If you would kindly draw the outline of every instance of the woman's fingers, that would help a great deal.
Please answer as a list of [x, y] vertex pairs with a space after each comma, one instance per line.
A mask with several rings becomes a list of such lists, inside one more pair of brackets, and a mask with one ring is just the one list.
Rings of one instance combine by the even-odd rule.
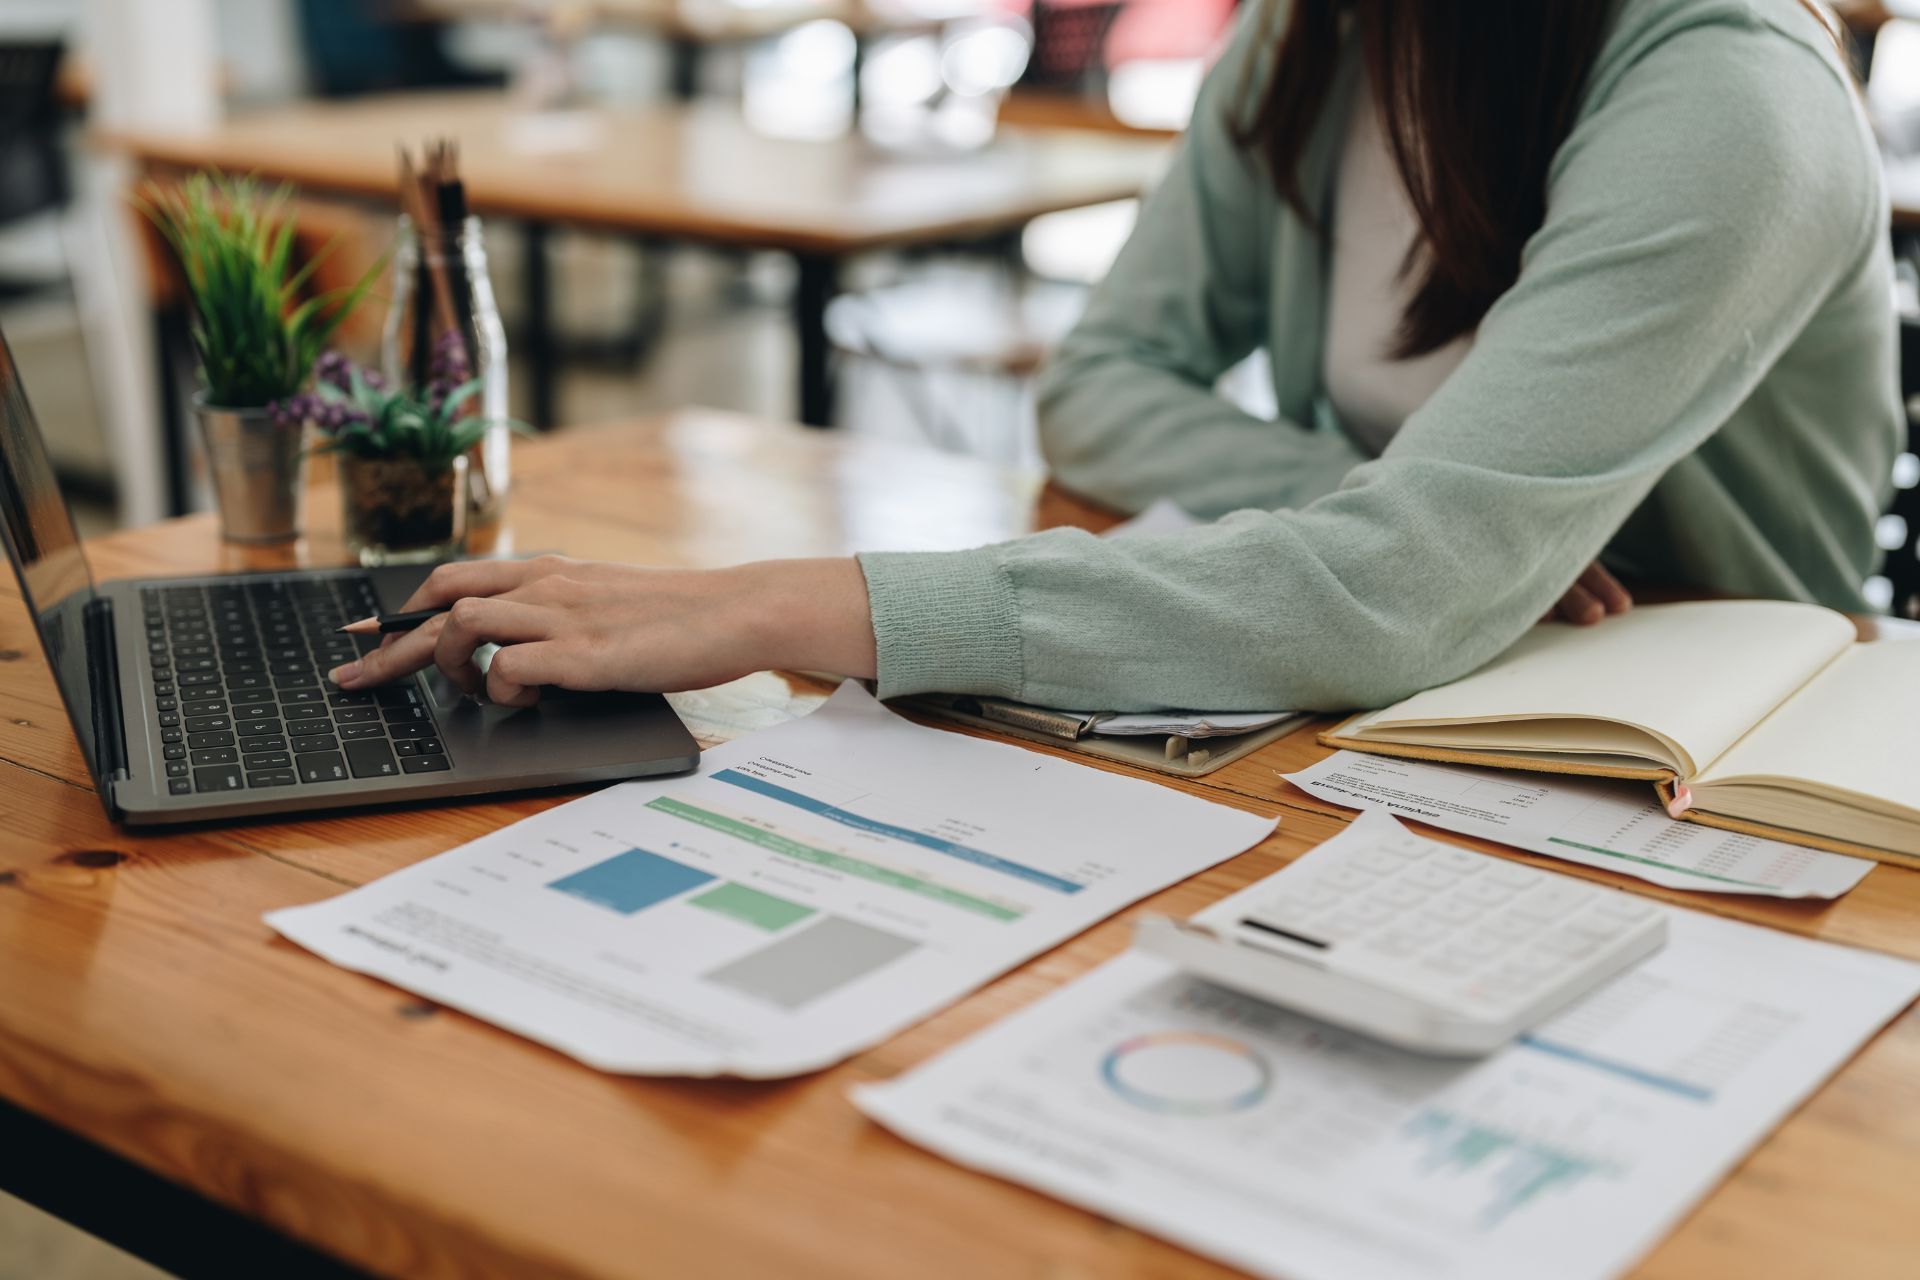
[[482, 560], [451, 562], [438, 566], [402, 606], [402, 612], [442, 607], [462, 598], [499, 595], [552, 572], [564, 561], [559, 557], [540, 557], [532, 560]]
[[565, 683], [568, 665], [563, 644], [548, 640], [515, 644], [501, 648], [494, 654], [486, 678], [486, 695], [490, 702], [511, 707], [527, 707], [537, 702], [542, 685]]
[[1606, 616], [1605, 606], [1583, 586], [1576, 582], [1562, 597], [1558, 606], [1559, 615], [1570, 623], [1583, 626], [1597, 623]]
[[548, 610], [505, 597], [488, 598], [468, 597], [455, 602], [440, 629], [433, 655], [436, 665], [464, 692], [471, 694], [480, 690], [484, 678], [472, 659], [475, 650], [484, 643], [507, 645], [548, 638], [552, 633], [554, 622]]
[[1594, 562], [1580, 577], [1578, 584], [1600, 603], [1608, 614], [1620, 614], [1628, 611], [1632, 605], [1632, 598], [1627, 589], [1606, 569], [1598, 562]]
[[377, 685], [424, 668], [432, 662], [440, 633], [448, 618], [442, 614], [408, 633], [388, 637], [391, 642], [369, 652], [356, 661], [345, 664], [330, 671], [327, 676], [341, 688], [351, 690]]

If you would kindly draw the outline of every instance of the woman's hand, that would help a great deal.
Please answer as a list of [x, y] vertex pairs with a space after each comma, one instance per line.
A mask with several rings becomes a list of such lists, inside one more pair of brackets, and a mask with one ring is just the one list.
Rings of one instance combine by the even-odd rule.
[[1551, 622], [1557, 618], [1576, 625], [1592, 625], [1611, 615], [1623, 614], [1632, 607], [1631, 593], [1597, 561], [1588, 567], [1542, 620]]
[[[865, 678], [875, 674], [874, 642], [863, 573], [853, 559], [766, 562], [713, 571], [659, 570], [549, 556], [525, 561], [473, 561], [441, 565], [403, 606], [407, 611], [452, 605], [449, 612], [408, 633], [388, 636], [381, 647], [328, 674], [343, 689], [369, 688], [435, 664], [461, 689], [511, 707], [532, 705], [544, 684], [579, 690], [676, 691], [710, 686], [768, 668], [822, 669]], [[475, 649], [488, 642], [501, 646], [484, 677], [472, 660]]]

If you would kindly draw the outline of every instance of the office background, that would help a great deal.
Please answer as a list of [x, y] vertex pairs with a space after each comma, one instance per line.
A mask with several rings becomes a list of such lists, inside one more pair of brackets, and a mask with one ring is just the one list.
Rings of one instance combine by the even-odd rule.
[[[1235, 12], [1235, 0], [895, 0], [894, 4], [628, 0], [9, 0], [0, 10], [0, 316], [87, 533], [140, 524], [211, 501], [181, 404], [192, 383], [142, 232], [126, 202], [142, 161], [130, 133], [207, 130], [218, 122], [389, 93], [456, 92], [557, 121], [664, 108], [722, 112], [750, 135], [811, 145], [852, 145], [875, 170], [967, 188], [995, 184], [1008, 131], [1052, 132], [1125, 173], [1149, 175], [1189, 113], [1201, 78]], [[775, 418], [816, 417], [837, 431], [910, 440], [1036, 470], [1030, 379], [1128, 233], [1135, 201], [1119, 197], [997, 222], [986, 234], [914, 236], [846, 255], [822, 315], [833, 393], [823, 412], [808, 413], [805, 338], [794, 322], [804, 269], [794, 253], [765, 245], [557, 224], [529, 236], [525, 218], [487, 218], [486, 249], [513, 353], [510, 383], [515, 414], [549, 430], [634, 417], [648, 410], [699, 404]], [[1885, 145], [1897, 220], [1920, 232], [1920, 9], [1876, 1], [1847, 6]], [[135, 1277], [160, 1274], [0, 1196], [0, 1280]], [[340, 236], [340, 271], [375, 261], [393, 241], [391, 208], [315, 188], [300, 195], [299, 216], [315, 243]], [[1914, 569], [1912, 509], [1889, 514], [1879, 533], [1898, 571], [1874, 586], [1889, 604]], [[341, 339], [354, 355], [377, 357], [379, 303]], [[1266, 402], [1257, 362], [1248, 362], [1223, 390], [1256, 409]], [[1920, 326], [1920, 274], [1903, 264], [1901, 304]], [[1908, 455], [1902, 481], [1914, 493], [1920, 462]]]

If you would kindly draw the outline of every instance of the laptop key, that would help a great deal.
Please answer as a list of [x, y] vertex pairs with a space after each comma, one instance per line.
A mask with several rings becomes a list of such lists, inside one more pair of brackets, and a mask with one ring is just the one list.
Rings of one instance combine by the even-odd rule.
[[373, 706], [375, 699], [370, 691], [349, 691], [337, 690], [329, 693], [327, 701], [335, 708], [359, 708]]
[[428, 720], [429, 716], [426, 707], [419, 705], [383, 707], [384, 718], [391, 723]]
[[234, 673], [225, 679], [226, 688], [231, 692], [250, 690], [269, 690], [273, 687], [270, 679], [264, 673]]
[[[219, 714], [203, 714], [187, 718], [186, 727], [190, 733], [201, 733], [228, 729], [232, 727], [231, 717]], [[162, 723], [166, 723], [163, 716]]]
[[268, 787], [294, 785], [297, 780], [295, 772], [290, 768], [279, 768], [247, 773], [247, 782], [250, 787]]
[[405, 772], [410, 774], [433, 771], [447, 771], [451, 765], [446, 755], [419, 755], [401, 759], [401, 764]]
[[175, 795], [191, 794], [192, 789], [192, 782], [185, 778], [176, 778], [169, 781], [169, 793]]
[[271, 689], [251, 689], [234, 691], [227, 699], [243, 714], [247, 714], [244, 708], [251, 706], [263, 706], [271, 708], [275, 700]]
[[165, 763], [165, 775], [170, 778], [181, 778], [189, 776], [190, 766], [186, 761], [169, 761]]
[[308, 783], [345, 780], [350, 776], [342, 756], [337, 751], [315, 753], [301, 756], [297, 759], [296, 767], [301, 780]]
[[210, 732], [188, 733], [187, 745], [194, 750], [209, 748], [228, 747], [235, 745], [235, 735], [230, 731], [216, 731]]
[[259, 751], [243, 754], [242, 761], [243, 766], [250, 771], [260, 769], [291, 768], [293, 759], [290, 753], [283, 751]]
[[387, 776], [396, 776], [400, 771], [392, 750], [383, 738], [346, 743], [345, 751], [353, 775], [357, 778]]
[[241, 740], [240, 746], [243, 751], [249, 753], [268, 751], [287, 751], [287, 740], [282, 736], [275, 734], [265, 736], [249, 737]]
[[385, 727], [376, 721], [370, 724], [349, 724], [338, 726], [338, 734], [344, 741], [383, 740], [386, 734]]
[[378, 723], [381, 718], [378, 708], [371, 706], [336, 706], [334, 718], [339, 724]]
[[164, 744], [179, 744], [184, 741], [185, 731], [177, 727], [167, 727], [162, 729], [161, 738]]
[[263, 719], [243, 719], [235, 723], [235, 732], [244, 739], [277, 734], [281, 732], [282, 727], [279, 720], [271, 718]]
[[278, 697], [281, 702], [288, 705], [317, 702], [324, 702], [326, 696], [319, 688], [283, 690]]
[[170, 761], [184, 759], [188, 753], [184, 743], [170, 743], [163, 746], [163, 758]]
[[429, 737], [416, 740], [419, 749], [418, 753], [424, 755], [436, 755], [445, 753], [445, 748], [439, 739]]
[[433, 726], [430, 722], [419, 722], [417, 723], [393, 723], [388, 725], [389, 734], [396, 739], [431, 737], [434, 731]]
[[178, 728], [181, 724], [181, 717], [178, 711], [162, 711], [158, 716], [158, 723], [164, 728]]
[[301, 703], [292, 705], [286, 708], [284, 714], [289, 721], [308, 720], [322, 720], [327, 718], [330, 709], [322, 703]]
[[421, 754], [421, 740], [400, 740], [395, 745], [396, 754], [402, 757], [413, 756]]
[[292, 752], [297, 755], [328, 751], [337, 751], [341, 743], [333, 734], [324, 734], [304, 737], [295, 737], [290, 740]]
[[190, 752], [190, 763], [195, 766], [234, 764], [238, 762], [239, 754], [234, 747], [225, 747], [200, 750]]
[[216, 766], [196, 769], [194, 773], [194, 788], [200, 792], [211, 792], [230, 791], [243, 789], [245, 784], [243, 772], [236, 766]]

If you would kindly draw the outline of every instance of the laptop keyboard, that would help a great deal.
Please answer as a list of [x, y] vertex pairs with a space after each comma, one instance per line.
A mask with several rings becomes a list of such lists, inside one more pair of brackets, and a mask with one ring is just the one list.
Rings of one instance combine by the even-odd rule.
[[452, 765], [422, 693], [415, 682], [369, 691], [343, 692], [324, 680], [326, 671], [359, 655], [356, 638], [337, 634], [336, 627], [379, 612], [371, 582], [359, 575], [143, 587], [143, 621], [169, 792], [177, 796], [445, 771]]

